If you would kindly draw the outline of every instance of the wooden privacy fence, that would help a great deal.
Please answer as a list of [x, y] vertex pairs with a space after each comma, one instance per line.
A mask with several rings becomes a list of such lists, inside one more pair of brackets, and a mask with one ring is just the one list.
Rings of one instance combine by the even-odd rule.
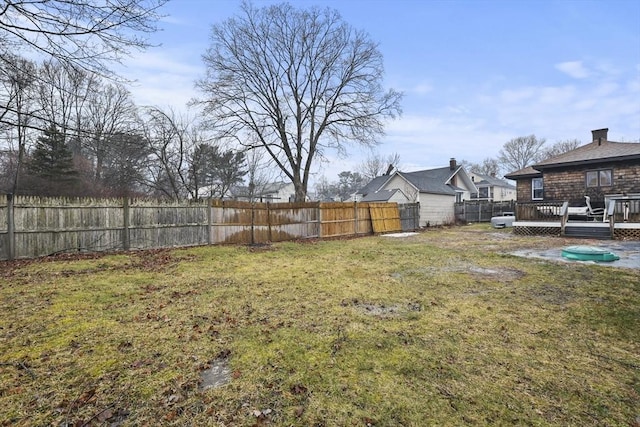
[[505, 212], [515, 212], [516, 208], [516, 201], [499, 201], [477, 200], [469, 200], [466, 201], [455, 203], [455, 216], [457, 221], [467, 222], [489, 222], [493, 216], [501, 216]]
[[183, 201], [179, 202], [142, 199], [49, 198], [44, 197], [0, 195], [0, 259], [31, 258], [65, 252], [90, 252], [161, 248], [225, 243], [252, 244], [311, 238], [329, 238], [368, 235], [375, 233], [398, 231], [402, 229], [398, 205], [393, 203], [255, 203], [217, 200]]

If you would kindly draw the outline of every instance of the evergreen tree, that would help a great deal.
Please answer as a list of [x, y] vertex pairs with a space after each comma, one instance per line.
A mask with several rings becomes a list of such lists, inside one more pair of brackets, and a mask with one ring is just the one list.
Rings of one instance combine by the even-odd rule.
[[37, 177], [55, 182], [62, 183], [76, 180], [78, 174], [74, 167], [72, 154], [65, 141], [65, 135], [59, 131], [55, 125], [51, 125], [37, 140], [36, 145], [29, 164], [29, 170], [31, 174]]

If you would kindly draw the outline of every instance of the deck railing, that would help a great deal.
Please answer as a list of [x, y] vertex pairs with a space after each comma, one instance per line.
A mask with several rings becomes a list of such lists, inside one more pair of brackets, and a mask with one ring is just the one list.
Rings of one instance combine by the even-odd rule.
[[517, 221], [543, 221], [554, 222], [561, 221], [563, 201], [541, 201], [539, 202], [518, 202], [516, 206], [516, 215]]
[[633, 193], [635, 194], [623, 195], [618, 194], [612, 195], [605, 195], [605, 205], [610, 222], [640, 222], [640, 193]]

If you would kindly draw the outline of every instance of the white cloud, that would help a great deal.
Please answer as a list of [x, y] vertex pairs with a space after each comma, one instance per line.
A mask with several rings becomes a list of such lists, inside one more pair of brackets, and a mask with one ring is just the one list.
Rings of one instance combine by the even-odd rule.
[[412, 92], [413, 92], [419, 95], [423, 95], [429, 93], [433, 91], [433, 87], [430, 84], [426, 83], [420, 83], [413, 88]]
[[581, 61], [569, 61], [556, 64], [555, 68], [573, 78], [578, 79], [583, 79], [589, 77], [590, 73], [584, 66]]
[[523, 87], [525, 88], [511, 89], [507, 89], [500, 92], [500, 101], [507, 104], [523, 102], [533, 98], [536, 93], [537, 89], [530, 87]]
[[184, 108], [189, 100], [197, 94], [193, 84], [204, 72], [204, 68], [193, 64], [199, 64], [191, 58], [186, 57], [188, 51], [182, 51], [165, 49], [161, 51], [149, 51], [128, 60], [125, 68], [119, 71], [127, 78], [136, 79], [130, 89], [138, 105], [172, 106], [179, 109]]

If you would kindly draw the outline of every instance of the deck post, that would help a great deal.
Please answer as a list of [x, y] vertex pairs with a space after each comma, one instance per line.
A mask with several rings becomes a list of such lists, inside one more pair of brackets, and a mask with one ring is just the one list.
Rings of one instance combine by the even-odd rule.
[[568, 201], [564, 201], [562, 205], [560, 215], [561, 213], [561, 233], [560, 231], [561, 236], [565, 236], [565, 230], [566, 224], [568, 220]]

